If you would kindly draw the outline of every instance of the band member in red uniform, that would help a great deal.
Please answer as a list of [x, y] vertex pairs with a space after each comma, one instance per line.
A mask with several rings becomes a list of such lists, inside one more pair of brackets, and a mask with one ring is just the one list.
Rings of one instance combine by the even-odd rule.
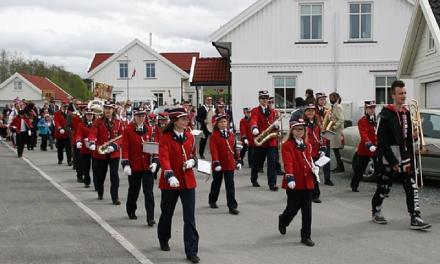
[[245, 116], [240, 121], [240, 134], [243, 147], [240, 152], [240, 155], [242, 162], [244, 159], [245, 154], [246, 156], [246, 152], [248, 152], [248, 163], [249, 167], [251, 167], [253, 159], [253, 155], [255, 144], [254, 146], [254, 141], [250, 126], [251, 114], [250, 108], [247, 107], [242, 109]]
[[15, 116], [10, 125], [10, 126], [16, 130], [16, 141], [17, 153], [19, 158], [22, 157], [23, 152], [24, 148], [24, 144], [28, 141], [28, 139], [32, 132], [31, 133], [32, 124], [30, 120], [26, 115], [24, 110], [19, 110], [17, 116]]
[[[321, 130], [319, 122], [318, 124], [318, 119], [315, 113], [315, 104], [309, 104], [305, 106], [304, 112], [304, 116], [306, 131], [306, 135], [307, 141], [311, 146], [311, 155], [314, 162], [320, 158], [320, 156], [326, 155], [321, 148], [321, 141], [322, 143], [321, 134]], [[315, 177], [314, 181], [314, 185], [313, 196], [312, 198], [314, 203], [321, 203], [320, 195], [319, 183]]]
[[237, 202], [235, 198], [234, 175], [234, 169], [241, 170], [242, 164], [239, 153], [236, 148], [236, 143], [234, 134], [228, 130], [228, 126], [229, 120], [227, 115], [217, 115], [213, 133], [212, 133], [210, 141], [210, 149], [212, 162], [213, 178], [209, 195], [209, 204], [211, 208], [218, 208], [216, 203], [218, 199], [219, 194], [223, 178], [225, 179], [226, 194], [229, 213], [235, 215], [239, 214]]
[[365, 114], [358, 122], [358, 128], [360, 136], [360, 141], [357, 147], [357, 149], [354, 167], [353, 177], [351, 183], [351, 187], [353, 192], [359, 192], [358, 187], [361, 180], [369, 162], [372, 159], [374, 163], [374, 168], [377, 168], [376, 149], [377, 149], [376, 124], [375, 106], [376, 107], [375, 101], [365, 101], [364, 104], [365, 110]]
[[[109, 144], [107, 142], [116, 138], [122, 134], [122, 127], [120, 121], [116, 119], [115, 111], [115, 105], [109, 101], [104, 102], [104, 115], [94, 121], [89, 138], [92, 143], [91, 150], [98, 150], [93, 152], [93, 158], [94, 160], [97, 179], [97, 184], [98, 200], [103, 200], [104, 184], [108, 167], [110, 171], [110, 176], [111, 186], [110, 188], [111, 198], [114, 205], [119, 205], [120, 203], [118, 194], [119, 182], [118, 168], [120, 157], [119, 145], [122, 140], [117, 140]], [[100, 154], [98, 151], [104, 143], [109, 145], [104, 149], [104, 153]]]
[[[169, 122], [168, 113], [166, 112], [161, 112], [156, 116], [157, 124], [154, 126], [152, 126], [153, 133], [152, 134], [153, 141], [159, 141], [164, 129], [168, 123]], [[157, 175], [160, 169], [160, 162], [159, 165], [153, 173], [153, 178], [156, 179], [157, 179]]]
[[[318, 119], [319, 124], [322, 125], [325, 115], [331, 110], [326, 108], [327, 98], [326, 94], [321, 92], [320, 93], [316, 93], [315, 98], [316, 96], [316, 112]], [[330, 186], [334, 186], [334, 185], [330, 178], [331, 178], [330, 162], [323, 166], [324, 180], [325, 178], [324, 184]], [[322, 149], [324, 152], [326, 157], [330, 158], [330, 141], [322, 136]], [[324, 129], [321, 126], [321, 128], [322, 133]]]
[[[267, 173], [268, 183], [270, 190], [274, 191], [278, 190], [276, 175], [277, 174], [276, 165], [276, 153], [278, 145], [278, 138], [272, 138], [261, 146], [255, 146], [254, 158], [251, 171], [251, 182], [254, 187], [259, 187], [258, 178], [258, 172], [267, 156], [267, 166], [268, 164]], [[275, 110], [270, 108], [268, 104], [269, 96], [269, 91], [264, 90], [259, 92], [259, 101], [260, 105], [252, 109], [251, 114], [251, 128], [252, 134], [256, 137], [270, 126], [276, 120], [276, 115]]]
[[[94, 114], [93, 109], [87, 108], [81, 122], [77, 126], [75, 137], [75, 142], [76, 147], [80, 152], [79, 160], [81, 171], [77, 182], [84, 182], [85, 188], [89, 188], [91, 182], [90, 171], [92, 156], [92, 152], [89, 148], [89, 136], [94, 120]], [[96, 177], [97, 176], [93, 175], [93, 182], [96, 188]]]
[[196, 229], [195, 216], [195, 195], [196, 181], [193, 169], [196, 165], [196, 153], [194, 136], [186, 129], [188, 124], [187, 114], [183, 108], [176, 108], [169, 111], [170, 122], [164, 130], [164, 132], [160, 139], [159, 150], [160, 163], [162, 171], [159, 183], [159, 187], [161, 190], [161, 214], [158, 225], [158, 237], [162, 251], [169, 251], [170, 249], [168, 242], [171, 237], [171, 224], [175, 206], [179, 197], [182, 203], [184, 226], [184, 236], [185, 252], [188, 260], [194, 263], [198, 263], [201, 259], [197, 256], [199, 236]]
[[286, 235], [286, 228], [291, 222], [301, 208], [302, 219], [301, 238], [301, 242], [308, 246], [314, 246], [315, 243], [311, 240], [312, 206], [312, 200], [315, 175], [319, 175], [319, 168], [314, 166], [312, 158], [312, 147], [306, 140], [304, 119], [293, 119], [290, 123], [290, 129], [286, 140], [282, 145], [282, 157], [284, 165], [285, 175], [283, 179], [282, 188], [286, 189], [287, 199], [287, 205], [283, 213], [279, 215], [279, 220], [278, 227], [279, 231], [282, 235]]
[[155, 224], [154, 215], [154, 205], [153, 186], [154, 184], [153, 173], [158, 166], [158, 158], [157, 154], [153, 155], [143, 151], [143, 142], [152, 142], [152, 128], [146, 121], [146, 111], [142, 108], [134, 108], [133, 112], [134, 116], [134, 120], [128, 125], [124, 131], [122, 149], [122, 159], [121, 163], [123, 167], [124, 172], [128, 177], [129, 186], [126, 207], [127, 214], [130, 219], [138, 219], [135, 213], [137, 208], [137, 201], [139, 194], [141, 183], [144, 195], [144, 203], [147, 216], [147, 223], [150, 227]]
[[80, 150], [76, 146], [76, 134], [79, 125], [82, 121], [82, 116], [83, 116], [86, 105], [81, 103], [80, 101], [76, 101], [76, 108], [74, 104], [71, 104], [72, 108], [67, 117], [67, 130], [69, 137], [71, 140], [72, 155], [72, 159], [73, 169], [75, 169], [77, 174], [77, 182], [83, 182], [82, 172], [80, 158]]
[[60, 110], [56, 111], [54, 114], [54, 121], [55, 131], [56, 145], [58, 157], [58, 164], [62, 164], [63, 158], [63, 152], [65, 148], [68, 165], [71, 166], [72, 164], [71, 160], [72, 156], [71, 143], [66, 130], [67, 120], [67, 116], [69, 113], [67, 109], [69, 103], [65, 101], [66, 102], [62, 102]]

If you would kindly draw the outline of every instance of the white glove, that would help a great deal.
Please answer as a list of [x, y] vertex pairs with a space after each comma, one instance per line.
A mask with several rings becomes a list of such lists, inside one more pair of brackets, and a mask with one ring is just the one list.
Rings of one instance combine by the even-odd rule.
[[32, 131], [30, 130], [28, 130], [28, 136], [31, 136], [32, 135]]
[[76, 145], [77, 149], [81, 149], [82, 147], [82, 141], [81, 143], [80, 141], [76, 143]]
[[252, 131], [253, 135], [255, 135], [255, 136], [259, 134], [259, 132], [258, 128], [254, 128]]
[[168, 179], [168, 183], [169, 183], [171, 187], [175, 188], [179, 187], [179, 183], [178, 179], [174, 176], [173, 176]]
[[95, 151], [96, 149], [96, 144], [91, 144], [90, 143], [89, 148], [91, 151]]
[[291, 181], [287, 184], [289, 189], [294, 189], [296, 185], [295, 181]]
[[157, 168], [157, 163], [151, 163], [149, 167], [150, 170], [153, 174], [156, 170]]
[[321, 157], [325, 156], [325, 152], [324, 151], [320, 151], [319, 154], [320, 159]]
[[316, 166], [312, 168], [312, 171], [314, 175], [318, 176], [319, 174], [319, 170], [321, 169], [317, 166]]
[[246, 139], [245, 138], [243, 142], [245, 145], [249, 145], [249, 141]]
[[222, 167], [220, 166], [216, 166], [214, 170], [217, 172], [221, 171]]
[[125, 175], [130, 176], [132, 174], [131, 167], [128, 165], [126, 165], [123, 169], [124, 174], [127, 174]]
[[112, 146], [108, 146], [107, 148], [107, 152], [110, 153], [114, 152], [115, 150], [116, 149]]
[[61, 129], [59, 130], [60, 134], [64, 134], [65, 132], [65, 130], [63, 129]]
[[194, 159], [190, 159], [185, 162], [185, 167], [186, 169], [190, 169], [194, 167], [195, 165], [195, 161]]
[[373, 145], [369, 147], [369, 151], [371, 152], [375, 152], [377, 148], [377, 147]]
[[239, 172], [242, 168], [242, 164], [241, 163], [238, 163], [236, 164], [236, 168]]

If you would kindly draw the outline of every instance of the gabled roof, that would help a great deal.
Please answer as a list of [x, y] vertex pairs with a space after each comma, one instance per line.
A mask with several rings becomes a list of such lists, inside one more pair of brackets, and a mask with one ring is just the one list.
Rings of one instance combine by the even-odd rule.
[[411, 72], [414, 59], [415, 59], [420, 41], [417, 41], [423, 33], [422, 28], [425, 22], [434, 39], [436, 47], [440, 48], [440, 0], [418, 0], [415, 6], [414, 11], [409, 26], [402, 52], [399, 66], [397, 74], [398, 78], [408, 78]]
[[45, 93], [45, 92], [49, 92], [53, 95], [54, 99], [58, 101], [58, 100], [63, 101], [72, 98], [72, 96], [65, 91], [60, 87], [51, 81], [46, 77], [44, 77], [33, 75], [26, 73], [20, 73], [18, 74], [22, 76], [26, 79], [42, 92]]
[[95, 53], [94, 57], [88, 71], [89, 72], [98, 66], [113, 55], [115, 53]]
[[230, 66], [229, 59], [216, 57], [217, 58], [200, 58], [196, 60], [195, 67], [191, 83], [191, 85], [202, 85], [206, 86], [213, 85], [231, 85], [231, 79]]
[[182, 53], [160, 53], [161, 55], [176, 65], [183, 70], [188, 73], [190, 73], [192, 63], [192, 59], [193, 57], [200, 58], [200, 53], [198, 52], [184, 52]]
[[[131, 48], [136, 45], [138, 45], [152, 55], [157, 59], [163, 62], [178, 73], [184, 78], [189, 78], [188, 73], [183, 70], [170, 61], [160, 54], [153, 50], [153, 49], [137, 39], [135, 39], [129, 43], [124, 47], [116, 53], [113, 54], [93, 68], [87, 73], [87, 78], [91, 78], [94, 74], [98, 72], [108, 64], [117, 58], [124, 54]], [[95, 57], [92, 62], [95, 61], [96, 55], [95, 53]], [[95, 62], [100, 62], [97, 58]], [[106, 56], [102, 56], [101, 59], [102, 59]], [[99, 53], [102, 54], [104, 53]]]

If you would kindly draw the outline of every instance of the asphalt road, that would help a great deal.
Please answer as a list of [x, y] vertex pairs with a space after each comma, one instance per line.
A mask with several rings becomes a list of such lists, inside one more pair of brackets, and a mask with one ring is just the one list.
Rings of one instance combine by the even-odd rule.
[[[278, 214], [285, 208], [286, 196], [284, 191], [272, 192], [267, 189], [265, 174], [259, 176], [260, 188], [251, 187], [249, 179], [250, 169], [246, 167], [236, 174], [236, 192], [240, 215], [236, 216], [228, 214], [224, 189], [220, 193], [219, 209], [209, 209], [208, 196], [210, 185], [202, 175], [198, 175], [196, 214], [197, 227], [200, 235], [199, 254], [202, 263], [338, 263], [399, 263], [437, 263], [440, 258], [439, 244], [440, 238], [440, 183], [431, 183], [420, 191], [422, 215], [434, 226], [428, 231], [414, 231], [409, 229], [409, 218], [406, 208], [402, 185], [396, 182], [389, 198], [385, 200], [383, 212], [389, 221], [388, 225], [378, 225], [371, 222], [370, 203], [376, 184], [361, 182], [360, 193], [352, 193], [349, 187], [349, 172], [332, 175], [335, 187], [321, 186], [323, 204], [313, 204], [312, 238], [316, 243], [316, 247], [308, 248], [300, 243], [300, 214], [296, 217], [284, 236], [280, 235], [277, 229]], [[58, 190], [54, 188], [40, 175], [0, 143], [0, 181], [0, 263], [104, 263], [135, 263], [132, 256], [93, 220]], [[112, 205], [109, 195], [109, 179], [107, 179], [103, 201], [98, 201], [96, 193], [76, 182], [75, 172], [65, 164], [56, 165], [56, 151], [41, 152], [25, 150], [24, 156], [97, 214], [153, 263], [186, 263], [183, 247], [183, 223], [180, 203], [176, 208], [173, 224], [170, 253], [160, 251], [157, 239], [157, 226], [147, 228], [142, 193], [138, 202], [138, 220], [129, 220], [125, 212], [125, 205], [128, 183], [126, 176], [120, 171], [120, 196], [122, 204], [118, 206]], [[154, 188], [156, 203], [156, 222], [160, 214], [160, 189]]]

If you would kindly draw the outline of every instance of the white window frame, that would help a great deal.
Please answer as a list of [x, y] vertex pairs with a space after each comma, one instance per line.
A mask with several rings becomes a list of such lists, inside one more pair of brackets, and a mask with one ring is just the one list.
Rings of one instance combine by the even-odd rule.
[[[275, 108], [284, 109], [285, 111], [289, 111], [294, 110], [296, 106], [295, 106], [292, 108], [288, 108], [286, 107], [287, 103], [286, 102], [286, 98], [284, 97], [284, 108], [280, 108], [276, 106], [276, 95], [275, 91], [276, 89], [280, 89], [282, 87], [277, 87], [275, 84], [275, 79], [280, 78], [284, 78], [284, 83], [283, 87], [284, 91], [284, 96], [287, 96], [286, 95], [286, 89], [293, 89], [294, 91], [294, 96], [293, 100], [295, 99], [296, 95], [298, 79], [297, 75], [273, 75], [272, 78], [273, 91], [274, 99], [274, 106]], [[286, 85], [286, 78], [293, 78], [295, 81], [295, 85], [292, 87]]]
[[[377, 104], [390, 104], [394, 102], [388, 102], [388, 88], [391, 88], [391, 83], [388, 87], [388, 78], [393, 78], [397, 80], [397, 77], [394, 75], [375, 75], [374, 78], [375, 90], [374, 88], [375, 94], [375, 99]], [[378, 101], [377, 98], [377, 89], [384, 89], [385, 93], [384, 92], [385, 99], [384, 97], [385, 102], [383, 103]], [[377, 82], [377, 78], [385, 78], [385, 86], [378, 86]]]
[[[129, 78], [128, 73], [129, 75], [129, 71], [128, 62], [119, 62], [119, 79], [127, 79]], [[127, 66], [123, 68], [126, 68], [126, 76], [123, 76], [121, 75], [122, 71], [121, 71], [123, 67], [123, 65], [125, 65]]]
[[[362, 1], [358, 2], [349, 2], [348, 5], [348, 39], [351, 41], [371, 41], [373, 40], [373, 36], [374, 30], [373, 32], [374, 18], [374, 4], [373, 2], [365, 1]], [[362, 19], [361, 21], [362, 14], [370, 14], [371, 18], [370, 19], [370, 38], [362, 38], [361, 34], [362, 24], [361, 25]], [[351, 35], [351, 15], [358, 15], [359, 17], [359, 38], [352, 38]], [[361, 6], [363, 4], [369, 4], [371, 5], [371, 9], [370, 13], [362, 13]], [[359, 13], [351, 13], [350, 6], [353, 4], [358, 4], [359, 6]]]
[[[154, 92], [153, 94], [154, 96], [157, 100], [157, 105], [159, 106], [163, 106], [164, 104], [164, 93], [160, 92]], [[160, 100], [162, 100], [162, 104], [161, 102]]]
[[18, 79], [20, 78], [15, 78], [17, 79], [14, 79], [14, 90], [19, 91], [23, 90], [22, 89], [22, 82], [23, 84], [22, 80]]
[[[145, 65], [145, 78], [150, 79], [155, 79], [157, 75], [156, 72], [156, 63], [154, 62], [146, 62]], [[148, 70], [150, 69], [150, 72], [152, 68], [150, 67], [151, 68], [147, 67], [150, 65], [153, 65], [154, 72], [154, 76], [148, 76], [149, 71]]]
[[[324, 23], [324, 3], [318, 2], [310, 2], [308, 3], [300, 3], [299, 6], [299, 10], [298, 15], [299, 13], [299, 24], [298, 22], [299, 28], [299, 38], [300, 42], [322, 42], [324, 38], [323, 39], [324, 31], [323, 27]], [[312, 24], [313, 26], [312, 19], [312, 14], [308, 15], [310, 16], [310, 38], [308, 39], [303, 39], [302, 36], [302, 20], [302, 16], [303, 16], [301, 12], [302, 6], [319, 6], [317, 5], [321, 6], [321, 38], [314, 39], [312, 35]]]
[[428, 29], [427, 44], [427, 55], [428, 55], [432, 54], [436, 52], [435, 40], [434, 40], [433, 36], [429, 30]]

